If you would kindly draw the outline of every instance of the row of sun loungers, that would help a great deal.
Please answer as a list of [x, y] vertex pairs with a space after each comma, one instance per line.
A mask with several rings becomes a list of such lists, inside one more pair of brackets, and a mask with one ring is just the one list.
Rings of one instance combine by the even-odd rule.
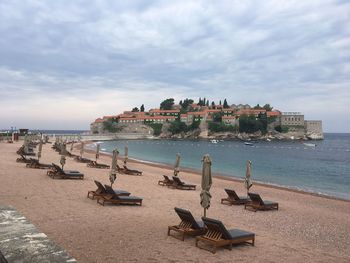
[[253, 193], [248, 193], [249, 198], [245, 197], [238, 196], [234, 190], [230, 189], [225, 189], [226, 194], [227, 192], [227, 196], [228, 197], [220, 199], [222, 204], [235, 205], [244, 205], [245, 210], [247, 208], [254, 211], [261, 210], [265, 211], [268, 210], [278, 210], [279, 206], [280, 205], [276, 202], [265, 200], [263, 200], [259, 194]]
[[164, 175], [163, 174], [164, 180], [162, 180], [158, 181], [158, 185], [170, 187], [168, 188], [174, 188], [184, 190], [194, 190], [196, 189], [196, 185], [190, 184], [188, 184], [182, 181], [181, 180], [179, 177], [173, 176], [172, 178], [174, 179], [170, 180], [168, 176]]
[[196, 221], [190, 211], [175, 207], [175, 212], [177, 213], [181, 220], [180, 224], [172, 226], [168, 226], [168, 236], [172, 236], [183, 241], [186, 236], [196, 236], [195, 246], [207, 250], [213, 253], [216, 253], [217, 248], [226, 246], [231, 250], [233, 245], [236, 244], [249, 243], [254, 246], [255, 240], [255, 234], [244, 230], [236, 229], [232, 229], [228, 230], [221, 221], [205, 217], [202, 217], [202, 221]]
[[103, 185], [99, 182], [95, 180], [95, 184], [97, 185], [97, 189], [94, 191], [88, 191], [87, 197], [91, 199], [97, 199], [97, 203], [98, 203], [104, 206], [106, 202], [107, 203], [116, 204], [137, 205], [142, 205], [142, 198], [135, 196], [131, 196], [129, 192], [122, 190], [114, 190], [111, 186], [107, 185]]
[[80, 173], [79, 171], [69, 170], [64, 170], [59, 166], [53, 163], [52, 162], [52, 167], [47, 173], [47, 175], [54, 179], [58, 178], [61, 179], [84, 179], [84, 174]]

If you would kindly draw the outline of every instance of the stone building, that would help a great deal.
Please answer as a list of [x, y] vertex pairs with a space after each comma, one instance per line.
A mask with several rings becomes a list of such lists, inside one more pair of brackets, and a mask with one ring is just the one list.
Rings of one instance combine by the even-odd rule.
[[322, 122], [321, 120], [307, 120], [303, 123], [305, 123], [305, 132], [307, 137], [311, 139], [323, 139], [323, 135]]

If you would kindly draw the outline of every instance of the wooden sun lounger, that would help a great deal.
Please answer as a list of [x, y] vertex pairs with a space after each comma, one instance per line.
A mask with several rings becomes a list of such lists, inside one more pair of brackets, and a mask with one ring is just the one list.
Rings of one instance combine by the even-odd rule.
[[17, 151], [16, 153], [19, 155], [35, 156], [35, 154], [33, 150], [33, 148], [28, 147], [28, 152], [25, 152], [24, 147], [25, 146], [21, 146]]
[[105, 169], [109, 169], [110, 167], [109, 165], [97, 163], [96, 161], [92, 161], [86, 165], [88, 166], [86, 167], [94, 168]]
[[226, 192], [228, 196], [226, 198], [222, 198], [221, 200], [221, 204], [236, 205], [242, 205], [248, 203], [249, 200], [250, 202], [250, 199], [246, 197], [242, 197], [237, 195], [235, 191], [230, 189], [225, 189], [225, 193]]
[[142, 171], [134, 170], [130, 169], [125, 165], [123, 165], [125, 175], [126, 174], [133, 175], [137, 175], [141, 176], [142, 175]]
[[[213, 253], [217, 253], [216, 252], [217, 247], [228, 246], [229, 249], [232, 250], [232, 245], [235, 244], [246, 243], [250, 242], [250, 244], [254, 246], [255, 240], [255, 234], [247, 231], [236, 229], [227, 230], [221, 221], [209, 218], [201, 217], [204, 223], [208, 230], [204, 235], [196, 237], [196, 246], [200, 248], [204, 249]], [[203, 246], [199, 246], [200, 243], [204, 243], [206, 245], [210, 248]], [[211, 246], [214, 249], [210, 249]]]
[[158, 185], [164, 186], [168, 186], [173, 184], [174, 182], [173, 180], [169, 179], [169, 177], [165, 175], [163, 175], [164, 179], [165, 180], [160, 180], [158, 181]]
[[103, 195], [97, 199], [97, 203], [98, 203], [104, 206], [106, 204], [104, 203], [119, 204], [134, 205], [138, 205], [142, 206], [142, 198], [134, 196], [121, 196], [113, 194], [106, 194], [108, 195]]
[[[196, 236], [205, 234], [206, 230], [206, 229], [203, 222], [201, 221], [196, 221], [190, 211], [175, 207], [175, 211], [178, 215], [180, 217], [181, 221], [179, 225], [169, 226], [168, 227], [168, 236], [171, 236], [183, 241], [184, 241], [186, 235], [187, 236]], [[180, 236], [173, 233], [170, 231], [174, 231], [181, 234], [180, 235]]]
[[129, 192], [121, 190], [114, 190], [109, 186], [107, 184], [105, 188], [99, 181], [94, 180], [95, 184], [97, 185], [97, 189], [94, 191], [88, 191], [87, 198], [94, 199], [95, 197], [98, 198], [103, 196], [104, 195], [112, 194], [119, 195], [129, 196], [130, 194]]
[[266, 211], [267, 210], [278, 210], [279, 208], [279, 204], [276, 202], [269, 201], [265, 200], [262, 199], [259, 194], [252, 193], [248, 193], [249, 197], [250, 197], [251, 201], [246, 204], [245, 205], [245, 209], [248, 208], [252, 209], [255, 213], [258, 210]]
[[25, 163], [30, 163], [31, 161], [31, 160], [26, 158], [25, 156], [21, 154], [21, 157], [16, 159], [16, 162]]
[[75, 155], [74, 160], [81, 163], [88, 163], [92, 162], [92, 160], [82, 157], [78, 156], [76, 156]]
[[187, 184], [184, 182], [180, 180], [180, 178], [174, 176], [172, 177], [174, 182], [173, 184], [168, 186], [169, 187], [170, 187], [183, 190], [194, 190], [196, 189], [196, 185], [188, 184]]
[[39, 160], [31, 158], [30, 159], [29, 158], [30, 162], [31, 163], [27, 163], [26, 166], [27, 168], [42, 169], [48, 169], [52, 168], [52, 165], [48, 164], [43, 164], [39, 162]]
[[78, 171], [64, 170], [56, 164], [52, 163], [52, 167], [53, 166], [47, 173], [47, 175], [54, 179], [58, 178], [61, 179], [84, 179], [84, 174], [83, 174]]

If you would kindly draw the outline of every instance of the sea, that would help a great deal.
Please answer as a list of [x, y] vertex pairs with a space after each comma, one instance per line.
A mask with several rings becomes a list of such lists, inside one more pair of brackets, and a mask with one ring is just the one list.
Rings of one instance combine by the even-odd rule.
[[102, 151], [111, 153], [116, 147], [122, 156], [127, 145], [129, 157], [144, 161], [169, 165], [174, 165], [177, 152], [181, 155], [180, 167], [201, 170], [201, 160], [204, 154], [209, 154], [212, 159], [212, 173], [229, 177], [244, 179], [247, 159], [252, 162], [252, 180], [258, 182], [290, 188], [350, 200], [350, 134], [326, 133], [324, 140], [303, 142], [299, 141], [258, 141], [248, 145], [241, 141], [220, 141], [216, 143], [206, 140], [121, 140], [100, 142]]

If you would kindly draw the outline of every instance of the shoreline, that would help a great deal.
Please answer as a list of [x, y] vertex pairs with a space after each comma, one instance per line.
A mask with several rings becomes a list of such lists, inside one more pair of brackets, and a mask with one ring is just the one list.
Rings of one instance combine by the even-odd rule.
[[[350, 203], [350, 199], [343, 198], [315, 192], [304, 190], [286, 186], [258, 181], [253, 180], [254, 185], [261, 186], [269, 188], [281, 190], [308, 195], [334, 200], [342, 201]], [[165, 169], [173, 171], [173, 165], [161, 163], [132, 158], [128, 157], [128, 161], [133, 163], [137, 163], [153, 167]], [[243, 183], [244, 179], [240, 179], [239, 177], [235, 176], [231, 176], [224, 174], [220, 173], [216, 173], [212, 175], [214, 179], [215, 178], [233, 182], [238, 182]], [[195, 175], [201, 176], [201, 171], [193, 168], [181, 167], [180, 171], [188, 173], [197, 174]], [[107, 156], [111, 158], [113, 154], [108, 152], [100, 151], [100, 155]], [[99, 141], [85, 141], [85, 146], [91, 145]], [[88, 148], [83, 151], [87, 153], [93, 154], [96, 152]], [[80, 149], [79, 144], [75, 148]]]

